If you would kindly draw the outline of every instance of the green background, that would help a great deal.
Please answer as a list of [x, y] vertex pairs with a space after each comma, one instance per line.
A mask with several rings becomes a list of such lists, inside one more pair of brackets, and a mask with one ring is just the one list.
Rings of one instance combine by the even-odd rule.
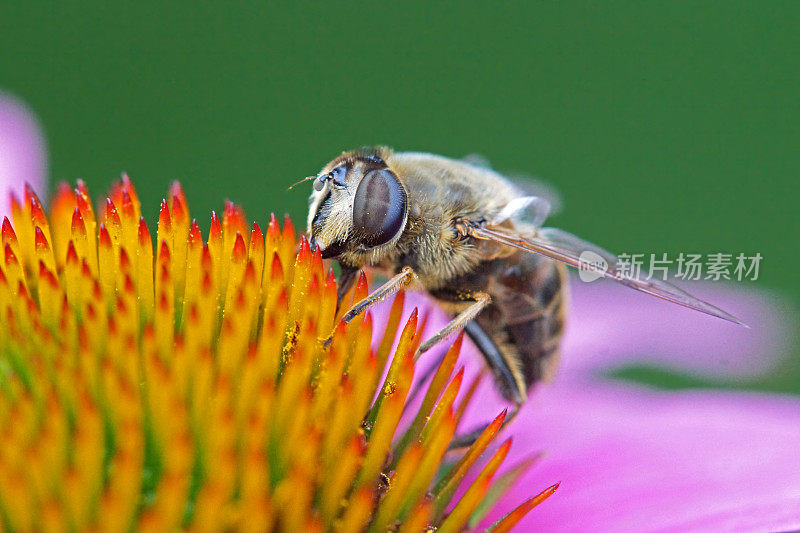
[[[764, 256], [758, 286], [778, 291], [796, 303], [800, 297], [797, 275], [800, 235], [797, 210], [800, 170], [800, 2], [676, 2], [620, 3], [374, 3], [270, 5], [148, 2], [111, 6], [106, 2], [56, 3], [4, 3], [0, 9], [0, 88], [18, 95], [38, 113], [47, 134], [52, 180], [84, 179], [97, 194], [125, 169], [153, 214], [170, 180], [181, 179], [194, 214], [204, 219], [227, 198], [243, 204], [250, 218], [264, 222], [269, 211], [288, 212], [302, 225], [309, 186], [287, 191], [291, 183], [314, 172], [345, 148], [377, 143], [459, 157], [477, 152], [489, 159], [495, 168], [537, 175], [556, 185], [565, 199], [565, 210], [551, 222], [619, 252], [759, 252]], [[800, 391], [796, 363], [778, 377], [750, 386]], [[681, 387], [681, 379], [632, 371], [635, 378]]]

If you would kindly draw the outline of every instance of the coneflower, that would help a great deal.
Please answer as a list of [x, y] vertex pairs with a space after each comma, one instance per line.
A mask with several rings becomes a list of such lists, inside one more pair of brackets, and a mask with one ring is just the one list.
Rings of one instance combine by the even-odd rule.
[[[161, 206], [154, 243], [132, 184], [124, 175], [96, 214], [84, 185], [59, 187], [48, 218], [30, 187], [21, 202], [12, 198], [12, 221], [3, 219], [0, 290], [0, 531], [156, 530], [417, 531], [458, 531], [475, 524], [527, 463], [511, 469], [492, 489], [492, 478], [508, 452], [512, 439], [494, 445], [506, 413], [500, 413], [467, 450], [457, 453], [450, 447], [475, 387], [473, 382], [462, 387], [463, 372], [456, 370], [460, 338], [448, 350], [412, 413], [409, 398], [421, 331], [415, 311], [400, 329], [404, 296], [399, 294], [385, 323], [374, 324], [369, 313], [344, 326], [336, 315], [336, 278], [303, 236], [298, 241], [288, 217], [281, 228], [273, 215], [264, 233], [257, 223], [248, 228], [242, 209], [227, 203], [221, 220], [213, 213], [206, 242], [178, 184]], [[494, 531], [505, 531], [557, 488], [551, 486], [493, 525]], [[345, 303], [363, 299], [369, 289], [363, 275]], [[381, 340], [372, 350], [373, 328]], [[320, 340], [333, 334], [329, 346]]]

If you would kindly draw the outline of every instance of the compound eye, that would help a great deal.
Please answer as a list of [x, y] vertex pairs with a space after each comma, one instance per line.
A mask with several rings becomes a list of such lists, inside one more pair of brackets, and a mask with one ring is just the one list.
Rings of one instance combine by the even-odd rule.
[[369, 248], [379, 246], [392, 240], [401, 230], [405, 221], [407, 209], [407, 198], [405, 190], [395, 176], [387, 169], [371, 170], [366, 174], [359, 184], [356, 190], [353, 207], [353, 219], [354, 231], [364, 245]]

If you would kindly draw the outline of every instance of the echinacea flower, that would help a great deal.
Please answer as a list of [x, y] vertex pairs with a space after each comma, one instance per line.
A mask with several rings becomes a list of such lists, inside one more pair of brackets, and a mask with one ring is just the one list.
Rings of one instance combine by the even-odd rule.
[[29, 109], [17, 99], [6, 93], [0, 92], [0, 216], [7, 214], [9, 207], [8, 200], [10, 191], [21, 196], [24, 183], [29, 183], [37, 190], [44, 190], [47, 172], [46, 168], [45, 145], [42, 132], [37, 120]]
[[[408, 400], [415, 369], [414, 355], [422, 339], [415, 310], [400, 325], [404, 296], [398, 296], [384, 321], [375, 323], [369, 313], [346, 324], [337, 321], [335, 277], [303, 237], [298, 244], [290, 220], [280, 229], [274, 215], [264, 233], [256, 223], [249, 227], [241, 210], [228, 202], [221, 219], [213, 215], [205, 243], [177, 183], [161, 206], [154, 243], [132, 184], [124, 175], [96, 214], [84, 185], [58, 188], [48, 218], [34, 191], [27, 187], [22, 200], [12, 199], [12, 220], [3, 219], [0, 286], [0, 529], [14, 531], [242, 530], [333, 531], [420, 531], [428, 527], [455, 532], [483, 516], [506, 484], [492, 485], [492, 479], [511, 449], [511, 438], [494, 444], [506, 414], [499, 408], [470, 448], [460, 453], [448, 450], [479, 381], [464, 379], [464, 368], [456, 370], [460, 340], [453, 344], [413, 410]], [[504, 532], [554, 491], [556, 485], [530, 492], [494, 529]], [[362, 274], [348, 301], [366, 296], [368, 287]], [[518, 477], [524, 465], [512, 469]]]
[[[747, 321], [751, 329], [736, 327], [606, 282], [588, 283], [573, 282], [570, 318], [561, 351], [561, 366], [553, 382], [537, 387], [507, 430], [515, 440], [509, 464], [525, 461], [538, 452], [534, 465], [518, 479], [509, 494], [519, 498], [522, 492], [550, 477], [562, 481], [558, 496], [523, 519], [518, 527], [522, 531], [800, 531], [800, 402], [799, 396], [724, 389], [720, 387], [779, 368], [782, 357], [795, 353], [798, 337], [797, 309], [770, 294], [718, 284], [696, 284], [691, 291], [718, 304]], [[716, 379], [716, 389], [660, 390], [610, 376], [630, 364], [669, 369], [696, 377], [694, 383]], [[470, 412], [464, 417], [464, 425], [476, 425], [504, 404], [489, 382], [479, 384]], [[421, 295], [409, 294], [406, 300], [429, 313], [428, 332], [436, 331], [448, 318]], [[474, 377], [484, 367], [481, 357], [469, 343], [464, 343], [465, 377]], [[479, 524], [486, 525], [509, 510], [515, 497], [502, 498]], [[386, 311], [385, 307], [374, 310], [377, 322]]]

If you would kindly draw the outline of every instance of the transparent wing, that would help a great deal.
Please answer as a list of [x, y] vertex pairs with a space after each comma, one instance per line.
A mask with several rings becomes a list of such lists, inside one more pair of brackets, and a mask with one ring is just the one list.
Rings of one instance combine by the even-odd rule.
[[525, 195], [536, 196], [546, 200], [550, 206], [550, 215], [558, 215], [563, 209], [563, 202], [561, 194], [555, 186], [539, 178], [526, 174], [514, 172], [516, 173], [504, 174], [504, 176], [523, 192]]
[[[738, 324], [746, 326], [744, 322], [714, 305], [692, 296], [674, 285], [660, 280], [645, 280], [633, 278], [619, 268], [619, 260], [614, 254], [562, 230], [551, 228], [544, 228], [535, 235], [522, 235], [510, 229], [464, 220], [462, 224], [466, 227], [466, 231], [475, 238], [494, 241], [532, 253], [537, 253], [579, 269], [589, 269], [598, 275], [613, 280], [637, 290], [680, 305]], [[590, 258], [598, 256], [605, 261], [605, 266], [587, 265], [587, 256]]]
[[513, 218], [517, 218], [522, 220], [536, 228], [539, 229], [547, 218], [551, 211], [550, 203], [546, 199], [536, 196], [525, 196], [516, 198], [510, 201], [494, 218], [490, 223], [496, 226], [501, 224], [507, 220]]
[[[551, 184], [545, 181], [530, 175], [518, 172], [500, 172], [500, 175], [509, 181], [515, 186], [527, 197], [537, 197], [547, 202], [548, 206], [547, 214], [554, 215], [560, 213], [563, 206], [562, 198], [557, 188]], [[463, 162], [475, 167], [496, 172], [492, 167], [488, 159], [480, 154], [473, 153], [462, 158]], [[535, 225], [537, 210], [531, 213], [532, 218], [531, 222]], [[527, 222], [527, 217], [523, 215]]]
[[472, 153], [467, 155], [462, 158], [462, 161], [470, 165], [477, 167], [492, 170], [491, 164], [487, 158], [480, 154], [476, 153]]

